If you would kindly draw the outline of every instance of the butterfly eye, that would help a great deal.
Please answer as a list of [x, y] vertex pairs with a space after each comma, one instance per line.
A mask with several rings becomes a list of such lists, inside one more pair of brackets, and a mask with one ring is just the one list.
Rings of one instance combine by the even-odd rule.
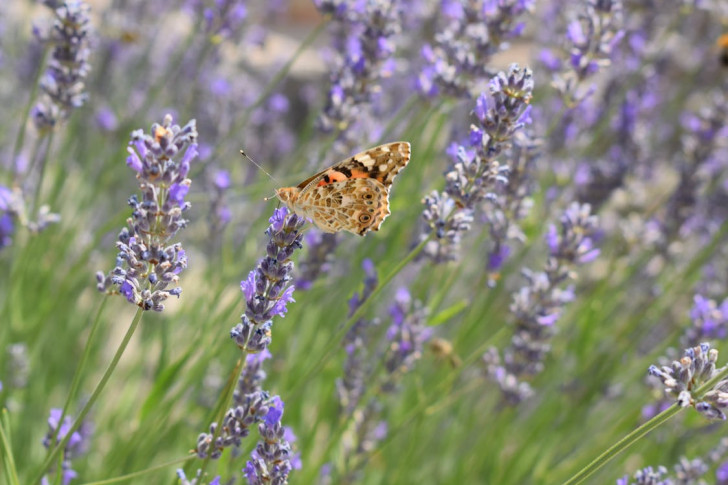
[[363, 223], [366, 223], [370, 221], [371, 220], [371, 216], [367, 214], [361, 214], [359, 217], [359, 221]]

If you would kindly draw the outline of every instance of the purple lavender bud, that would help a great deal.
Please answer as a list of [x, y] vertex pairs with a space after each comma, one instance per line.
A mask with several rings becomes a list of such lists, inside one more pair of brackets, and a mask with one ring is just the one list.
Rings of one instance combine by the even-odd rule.
[[286, 439], [292, 437], [289, 429], [287, 433], [281, 424], [284, 407], [284, 402], [276, 395], [270, 401], [267, 413], [258, 427], [259, 433], [262, 439], [251, 454], [251, 459], [243, 470], [249, 484], [258, 484], [262, 485], [268, 483], [283, 484], [287, 483], [288, 476], [293, 468], [291, 461], [292, 456], [290, 440]]
[[[112, 286], [130, 302], [145, 310], [164, 311], [162, 302], [170, 296], [180, 296], [181, 288], [166, 289], [177, 282], [180, 274], [187, 266], [186, 254], [179, 243], [166, 246], [167, 242], [188, 222], [181, 216], [191, 205], [183, 199], [188, 192], [191, 181], [186, 178], [184, 166], [196, 152], [190, 148], [195, 146], [197, 135], [194, 119], [183, 127], [173, 125], [171, 116], [167, 114], [162, 124], [153, 124], [151, 134], [145, 135], [140, 129], [133, 132], [126, 164], [137, 173], [142, 193], [142, 202], [135, 194], [127, 201], [132, 208], [132, 217], [127, 220], [128, 226], [120, 233], [117, 244], [118, 254], [116, 267], [105, 276], [97, 272], [98, 290], [113, 293]], [[173, 159], [186, 149], [180, 163]]]
[[[566, 38], [568, 42], [569, 62], [565, 64], [565, 68], [556, 77], [553, 84], [560, 93], [567, 106], [573, 107], [581, 103], [593, 93], [594, 89], [592, 85], [585, 85], [585, 81], [593, 76], [603, 67], [609, 65], [616, 46], [624, 35], [622, 15], [622, 0], [589, 0], [584, 8], [569, 22], [566, 33]], [[558, 64], [556, 60], [547, 58], [548, 67], [555, 69]]]
[[659, 378], [663, 385], [666, 394], [677, 397], [676, 401], [679, 406], [684, 407], [692, 406], [701, 414], [710, 419], [726, 420], [725, 411], [728, 407], [728, 380], [723, 379], [701, 397], [693, 395], [695, 390], [723, 369], [716, 369], [715, 363], [718, 357], [718, 349], [712, 349], [708, 343], [703, 343], [685, 350], [684, 355], [679, 361], [674, 361], [668, 366], [664, 365], [660, 367], [651, 364], [648, 370], [649, 375]]
[[0, 249], [10, 245], [12, 242], [12, 235], [14, 231], [14, 212], [15, 212], [13, 203], [14, 199], [13, 192], [7, 187], [0, 185]]
[[[60, 471], [55, 472], [61, 474], [61, 483], [66, 485], [78, 475], [71, 467], [71, 461], [75, 458], [87, 452], [93, 428], [90, 422], [84, 421], [77, 431], [74, 431], [67, 442], [63, 451], [63, 456]], [[46, 448], [49, 448], [55, 435], [55, 444], [60, 443], [68, 434], [73, 422], [71, 416], [65, 416], [61, 423], [62, 410], [53, 408], [50, 412], [50, 415], [48, 420], [49, 430], [42, 442]], [[46, 476], [43, 480], [47, 480]]]

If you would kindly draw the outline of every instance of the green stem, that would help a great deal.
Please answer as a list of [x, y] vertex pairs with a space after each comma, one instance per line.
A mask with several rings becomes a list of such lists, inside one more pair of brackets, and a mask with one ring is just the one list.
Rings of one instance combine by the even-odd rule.
[[163, 463], [147, 469], [116, 477], [99, 481], [89, 482], [82, 485], [104, 485], [123, 482], [131, 479], [140, 477], [153, 472], [159, 470], [189, 461], [193, 459], [195, 455], [191, 455], [184, 458], [174, 460]]
[[51, 149], [54, 136], [52, 131], [50, 133], [46, 138], [46, 144], [45, 149], [40, 160], [39, 175], [35, 191], [33, 206], [32, 206], [30, 214], [31, 219], [38, 214], [40, 203], [40, 198], [48, 159]]
[[600, 455], [575, 475], [565, 482], [565, 485], [574, 485], [580, 483], [608, 462], [641, 438], [667, 421], [683, 409], [675, 404], [639, 427], [630, 433]]
[[[3, 408], [2, 413], [2, 421], [0, 424], [0, 443], [4, 452], [5, 459], [1, 461], [4, 462], [5, 475], [10, 481], [10, 485], [20, 485], [11, 446], [11, 442], [9, 432], [9, 422], [7, 409]], [[7, 427], [8, 433], [6, 434], [5, 430]]]
[[206, 469], [213, 453], [216, 440], [222, 429], [222, 421], [234, 394], [234, 390], [238, 381], [238, 377], [242, 371], [246, 362], [246, 358], [240, 357], [233, 371], [230, 376], [224, 393], [218, 404], [218, 408], [216, 412], [216, 418], [214, 422], [218, 424], [213, 434], [211, 441], [211, 448], [204, 459], [200, 469], [200, 477], [204, 477]]
[[143, 313], [143, 309], [139, 308], [115, 354], [101, 379], [94, 390], [73, 424], [61, 441], [54, 447], [41, 466], [34, 479], [29, 483], [38, 483], [51, 465], [60, 451], [64, 449], [73, 434], [80, 426], [86, 416], [108, 382], [119, 361], [130, 341], [141, 320]]
[[375, 300], [378, 295], [405, 266], [417, 256], [432, 237], [432, 232], [428, 237], [422, 241], [414, 248], [410, 252], [405, 258], [401, 260], [387, 276], [382, 279], [380, 284], [375, 288], [369, 296], [355, 312], [349, 317], [345, 323], [328, 342], [322, 356], [318, 360], [304, 375], [291, 390], [289, 399], [295, 398], [312, 379], [314, 375], [319, 373], [323, 367], [333, 354], [341, 341], [352, 325], [361, 318], [364, 313]]
[[[44, 70], [46, 63], [47, 56], [50, 51], [50, 46], [46, 46], [43, 51], [41, 58], [37, 65], [37, 69], [31, 85], [31, 92], [27, 103], [25, 107], [19, 123], [20, 128], [16, 138], [11, 161], [14, 165], [18, 157], [24, 143], [26, 126], [33, 105], [36, 100], [40, 77]], [[18, 174], [16, 170], [14, 184], [19, 185]]]
[[[675, 404], [674, 405], [642, 425], [633, 431], [609, 448], [571, 478], [565, 482], [565, 485], [575, 485], [582, 482], [619, 454], [644, 436], [664, 423], [684, 409]], [[699, 399], [710, 390], [720, 381], [728, 377], [728, 366], [725, 367], [691, 394]]]
[[[101, 317], [108, 298], [102, 298], [88, 337], [86, 343], [82, 356], [73, 378], [72, 384], [63, 408], [59, 423], [62, 423], [68, 412], [71, 403], [80, 385], [82, 372], [88, 360], [91, 350], [91, 344], [95, 336], [100, 325]], [[60, 430], [60, 425], [56, 427], [50, 443], [56, 443], [58, 433]]]

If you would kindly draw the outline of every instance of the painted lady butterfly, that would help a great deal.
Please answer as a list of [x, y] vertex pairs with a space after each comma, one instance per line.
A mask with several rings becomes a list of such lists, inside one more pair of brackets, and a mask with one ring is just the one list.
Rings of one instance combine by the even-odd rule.
[[344, 160], [318, 173], [295, 186], [276, 189], [276, 196], [295, 213], [303, 217], [310, 218], [316, 226], [325, 232], [332, 233], [344, 230], [363, 236], [370, 230], [378, 231], [383, 221], [389, 214], [389, 189], [396, 175], [406, 166], [410, 159], [410, 143], [400, 141], [374, 147]]

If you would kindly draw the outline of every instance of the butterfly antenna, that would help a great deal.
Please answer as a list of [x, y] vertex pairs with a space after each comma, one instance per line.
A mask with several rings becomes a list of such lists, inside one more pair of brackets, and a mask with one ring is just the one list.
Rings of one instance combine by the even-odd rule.
[[[279, 181], [268, 172], [241, 149], [240, 151], [241, 155], [242, 155], [246, 158], [254, 165], [258, 168], [272, 180], [278, 184], [278, 185], [282, 185]], [[271, 199], [276, 197], [275, 195], [270, 197], [265, 197], [264, 200], [267, 201]]]

